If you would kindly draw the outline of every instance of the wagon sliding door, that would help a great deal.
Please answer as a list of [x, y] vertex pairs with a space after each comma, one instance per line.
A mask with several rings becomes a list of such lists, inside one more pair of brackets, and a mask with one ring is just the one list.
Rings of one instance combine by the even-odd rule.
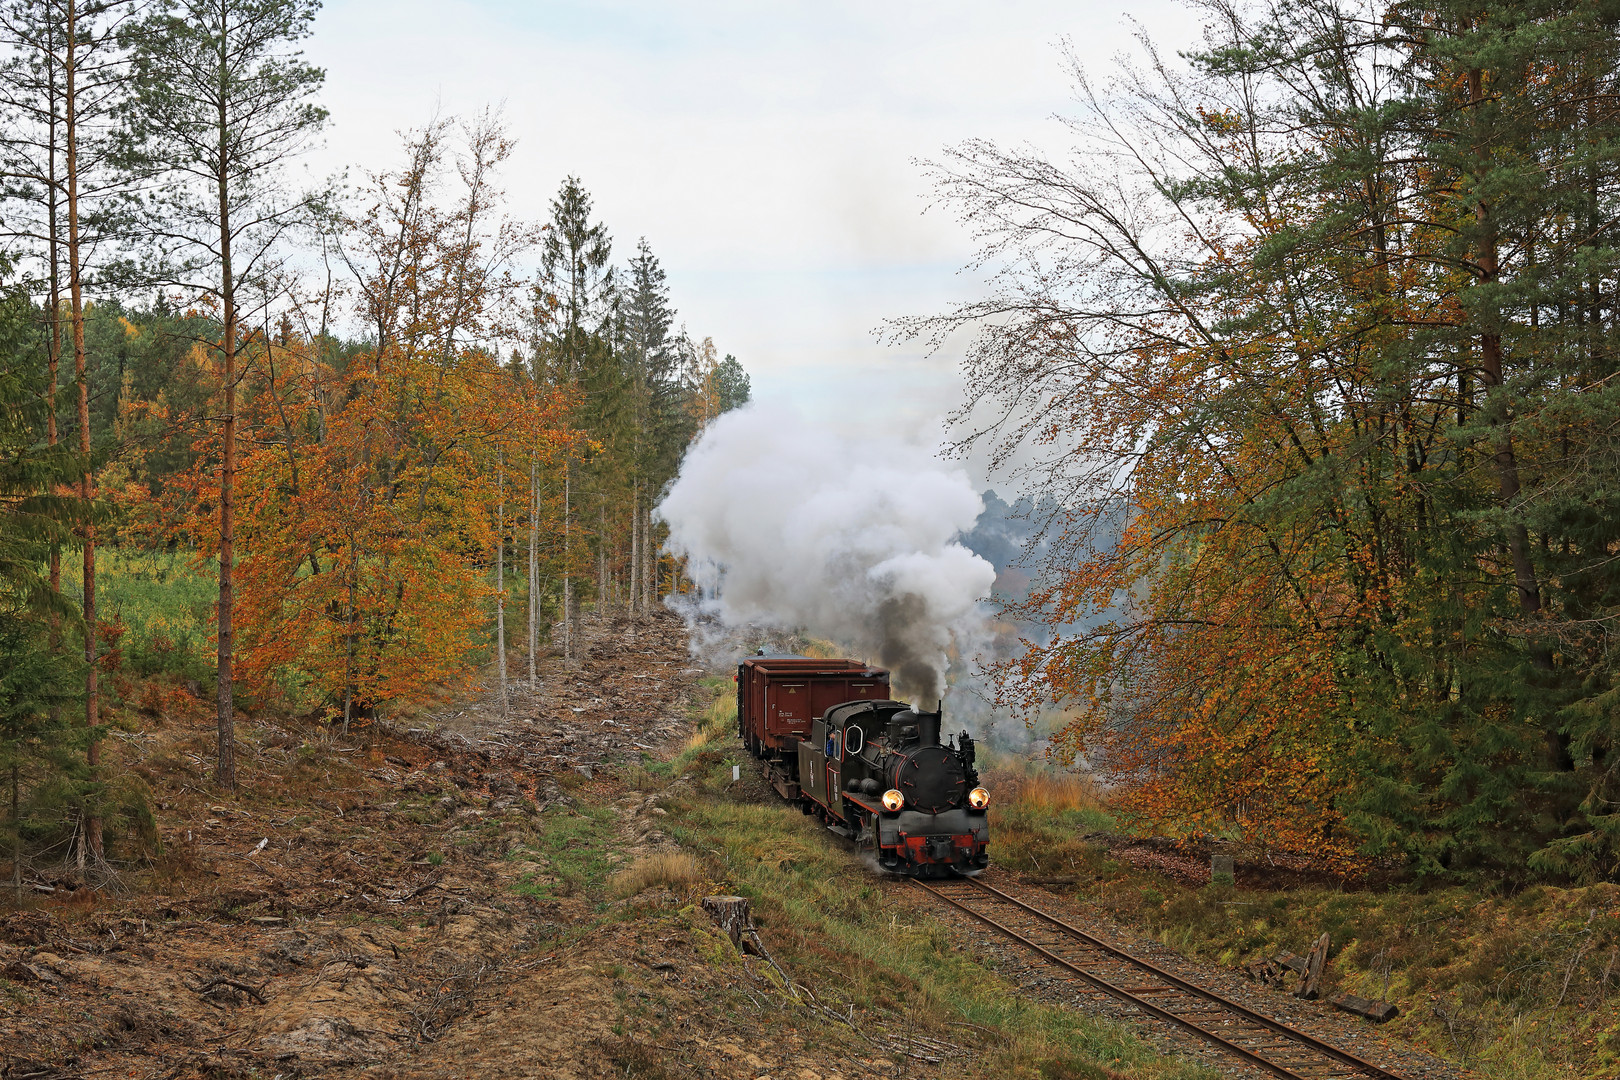
[[768, 685], [766, 695], [766, 730], [773, 735], [802, 735], [808, 731], [812, 715], [807, 686], [805, 682], [785, 683], [772, 682]]

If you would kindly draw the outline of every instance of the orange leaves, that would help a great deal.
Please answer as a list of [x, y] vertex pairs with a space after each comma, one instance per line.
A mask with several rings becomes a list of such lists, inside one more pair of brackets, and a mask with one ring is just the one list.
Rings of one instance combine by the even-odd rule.
[[416, 702], [464, 678], [483, 637], [490, 589], [486, 571], [494, 540], [492, 521], [496, 499], [496, 460], [548, 463], [577, 437], [562, 425], [567, 400], [472, 353], [453, 365], [429, 363], [400, 349], [352, 359], [344, 369], [321, 362], [305, 342], [275, 346], [262, 367], [282, 374], [253, 399], [255, 437], [242, 448], [239, 487], [239, 663], [243, 680], [260, 691], [291, 685], [335, 716], [360, 718], [381, 705]]

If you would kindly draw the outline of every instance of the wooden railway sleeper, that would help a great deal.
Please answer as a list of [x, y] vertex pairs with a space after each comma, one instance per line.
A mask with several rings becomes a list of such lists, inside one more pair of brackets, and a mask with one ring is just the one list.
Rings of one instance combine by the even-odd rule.
[[[1382, 1080], [1405, 1080], [1401, 1076], [1286, 1025], [1187, 981], [1067, 923], [975, 878], [961, 879], [971, 888], [983, 891], [1046, 923], [1057, 927], [1092, 948], [1111, 955], [1212, 1003], [1352, 1069]], [[929, 889], [948, 902], [995, 925], [991, 920], [958, 903], [938, 890]]]
[[1123, 989], [1045, 950], [1016, 931], [959, 902], [937, 889], [917, 879], [912, 879], [912, 883], [1032, 949], [1080, 978], [1119, 999], [1167, 1022], [1185, 1029], [1213, 1044], [1229, 1051], [1282, 1080], [1308, 1080], [1299, 1074], [1224, 1038], [1195, 1022], [1132, 995]]

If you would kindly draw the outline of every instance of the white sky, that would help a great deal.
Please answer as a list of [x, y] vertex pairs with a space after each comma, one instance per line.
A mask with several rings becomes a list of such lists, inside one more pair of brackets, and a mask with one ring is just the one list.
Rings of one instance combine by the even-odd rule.
[[812, 416], [926, 428], [958, 401], [955, 360], [879, 345], [871, 333], [886, 317], [937, 312], [976, 293], [976, 279], [957, 273], [972, 254], [967, 236], [947, 211], [926, 209], [929, 192], [914, 161], [970, 137], [1061, 146], [1061, 130], [1050, 117], [1069, 108], [1069, 86], [1055, 46], [1065, 36], [1094, 71], [1133, 45], [1127, 11], [1159, 42], [1179, 46], [1189, 34], [1187, 11], [1163, 0], [1058, 3], [1039, 0], [755, 3], [714, 1], [573, 3], [476, 0], [327, 0], [305, 54], [328, 71], [323, 99], [332, 117], [316, 169], [391, 167], [398, 159], [398, 131], [423, 124], [434, 112], [468, 115], [501, 102], [519, 146], [505, 173], [512, 209], [540, 221], [565, 174], [578, 175], [615, 238], [615, 261], [622, 264], [644, 234], [667, 272], [681, 323], [738, 357], [751, 374], [756, 398], [793, 403]]

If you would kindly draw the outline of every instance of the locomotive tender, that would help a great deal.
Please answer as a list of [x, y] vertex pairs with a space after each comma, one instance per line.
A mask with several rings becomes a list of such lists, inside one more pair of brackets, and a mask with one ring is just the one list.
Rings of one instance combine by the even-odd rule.
[[965, 731], [946, 743], [941, 736], [942, 712], [923, 712], [889, 697], [889, 672], [855, 661], [760, 655], [743, 660], [736, 672], [739, 735], [750, 752], [765, 762], [765, 776], [781, 796], [826, 822], [831, 830], [872, 852], [886, 871], [917, 876], [939, 876], [980, 869], [988, 865], [987, 791], [979, 785], [973, 741]]

